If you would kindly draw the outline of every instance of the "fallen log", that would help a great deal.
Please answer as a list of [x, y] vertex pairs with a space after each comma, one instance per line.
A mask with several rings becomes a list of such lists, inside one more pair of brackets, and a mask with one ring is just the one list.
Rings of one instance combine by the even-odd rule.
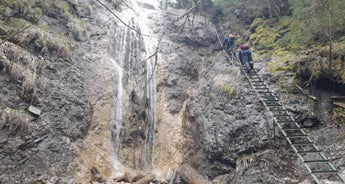
[[308, 94], [297, 84], [295, 84], [295, 87], [303, 94], [313, 100], [315, 101], [318, 99], [316, 97]]
[[155, 175], [151, 174], [146, 175], [144, 178], [143, 178], [133, 183], [134, 184], [149, 184], [150, 182], [154, 182], [155, 180]]
[[345, 96], [331, 96], [330, 98], [332, 101], [341, 102], [345, 102]]
[[182, 179], [185, 183], [192, 184], [212, 184], [212, 182], [206, 179], [195, 170], [193, 168], [186, 164], [185, 164], [181, 166], [179, 170], [179, 173]]
[[341, 107], [345, 109], [345, 103], [339, 102], [333, 102], [333, 105], [335, 105], [339, 107]]

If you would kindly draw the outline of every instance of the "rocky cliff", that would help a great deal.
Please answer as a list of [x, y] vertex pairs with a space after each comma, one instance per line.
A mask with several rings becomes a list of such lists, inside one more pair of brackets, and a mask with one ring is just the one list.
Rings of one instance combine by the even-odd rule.
[[[281, 135], [273, 130], [271, 117], [262, 105], [237, 65], [232, 65], [222, 52], [215, 33], [215, 26], [207, 17], [180, 10], [159, 10], [154, 5], [141, 1], [133, 1], [120, 4], [116, 1], [104, 1], [103, 5], [94, 0], [82, 1], [65, 0], [48, 3], [35, 1], [22, 4], [17, 1], [0, 1], [2, 12], [0, 34], [0, 85], [0, 133], [0, 183], [170, 183], [189, 183], [188, 175], [198, 176], [198, 181], [223, 184], [236, 183], [308, 183], [312, 181]], [[255, 67], [275, 92], [281, 93], [280, 97], [294, 117], [306, 128], [311, 128], [310, 133], [319, 145], [329, 152], [337, 167], [342, 168], [344, 157], [342, 126], [324, 125], [318, 113], [328, 108], [327, 104], [314, 103], [306, 96], [294, 90], [285, 91], [275, 85], [277, 81], [285, 81], [285, 85], [292, 85], [289, 75], [280, 73], [273, 75], [268, 72], [267, 59], [256, 60]], [[41, 112], [33, 114], [27, 109], [32, 105]], [[37, 15], [30, 18], [31, 13], [34, 9]], [[24, 29], [16, 32], [18, 24]]]

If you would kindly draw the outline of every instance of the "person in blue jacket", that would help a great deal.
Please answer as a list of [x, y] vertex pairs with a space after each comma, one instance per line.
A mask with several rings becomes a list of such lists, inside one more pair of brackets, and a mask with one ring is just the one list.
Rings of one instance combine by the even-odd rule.
[[234, 51], [235, 41], [235, 36], [233, 34], [229, 34], [229, 37], [224, 39], [223, 46], [223, 48], [227, 51], [232, 52]]
[[249, 71], [253, 70], [253, 64], [252, 53], [248, 45], [246, 44], [242, 44], [240, 47], [239, 57], [241, 64], [246, 66], [247, 72], [251, 72]]

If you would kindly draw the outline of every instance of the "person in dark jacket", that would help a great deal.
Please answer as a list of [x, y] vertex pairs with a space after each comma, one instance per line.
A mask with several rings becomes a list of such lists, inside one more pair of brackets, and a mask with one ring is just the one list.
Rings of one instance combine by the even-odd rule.
[[226, 51], [232, 52], [234, 51], [235, 41], [235, 36], [233, 34], [229, 34], [229, 37], [225, 39], [224, 38], [223, 47]]
[[252, 53], [248, 45], [246, 44], [242, 44], [240, 47], [239, 57], [241, 64], [246, 66], [247, 70], [247, 72], [251, 72], [249, 71], [253, 70], [253, 64]]

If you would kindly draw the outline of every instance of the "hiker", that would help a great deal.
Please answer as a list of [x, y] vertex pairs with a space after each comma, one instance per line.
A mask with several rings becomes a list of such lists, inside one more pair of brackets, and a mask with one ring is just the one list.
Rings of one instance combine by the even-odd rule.
[[253, 70], [253, 64], [252, 53], [248, 45], [247, 44], [243, 44], [240, 46], [239, 57], [241, 64], [246, 66], [247, 72], [251, 72], [249, 71]]
[[226, 51], [233, 52], [234, 50], [235, 40], [235, 36], [233, 34], [229, 34], [229, 37], [225, 39], [224, 38], [223, 47]]

